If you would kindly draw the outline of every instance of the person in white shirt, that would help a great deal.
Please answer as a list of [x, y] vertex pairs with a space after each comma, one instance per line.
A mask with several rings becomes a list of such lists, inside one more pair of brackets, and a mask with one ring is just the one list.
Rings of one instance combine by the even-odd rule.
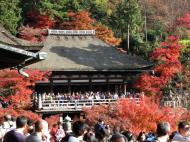
[[43, 126], [43, 127], [42, 131], [46, 138], [46, 142], [50, 142], [50, 138], [51, 136], [49, 132], [49, 129], [47, 121], [45, 120], [46, 116], [44, 115], [43, 114], [41, 122]]
[[185, 142], [190, 142], [190, 138], [189, 134], [190, 130], [190, 127], [187, 121], [183, 121], [179, 123], [178, 126], [178, 131], [174, 136], [172, 140], [172, 141]]
[[119, 97], [117, 93], [115, 93], [113, 97], [113, 99], [118, 99]]

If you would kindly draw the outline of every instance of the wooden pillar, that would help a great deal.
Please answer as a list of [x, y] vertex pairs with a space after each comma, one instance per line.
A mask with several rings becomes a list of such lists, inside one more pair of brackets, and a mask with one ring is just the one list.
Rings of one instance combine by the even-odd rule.
[[109, 78], [107, 76], [106, 80], [107, 92], [110, 92], [110, 87], [109, 82]]
[[126, 96], [127, 88], [127, 83], [125, 78], [123, 82], [124, 88], [124, 92], [123, 92]]
[[54, 79], [50, 78], [50, 93], [53, 93], [53, 80]]
[[92, 80], [90, 76], [89, 81], [89, 90], [91, 93], [92, 89]]
[[114, 89], [117, 94], [119, 94], [119, 89], [118, 84], [116, 85], [114, 85]]
[[68, 93], [71, 94], [71, 79], [68, 79]]

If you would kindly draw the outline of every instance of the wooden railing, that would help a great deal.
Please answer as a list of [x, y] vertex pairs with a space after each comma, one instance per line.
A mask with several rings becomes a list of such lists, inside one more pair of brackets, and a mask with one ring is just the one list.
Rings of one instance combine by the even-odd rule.
[[176, 108], [181, 106], [181, 103], [178, 101], [164, 101], [163, 104], [163, 106], [172, 107], [172, 108]]
[[[107, 105], [111, 103], [114, 103], [118, 100], [116, 99], [103, 99], [95, 100], [97, 99], [89, 100], [68, 100], [50, 99], [41, 100], [43, 99], [37, 99], [39, 100], [34, 101], [35, 109], [39, 111], [80, 111], [84, 108], [86, 107], [89, 108], [95, 105]], [[140, 98], [124, 98], [132, 101], [136, 101], [137, 104], [141, 103], [140, 102]]]
[[169, 100], [171, 101], [167, 100], [169, 101], [163, 101], [161, 105], [174, 108], [180, 107], [189, 108], [190, 100], [183, 99], [185, 100], [178, 100], [180, 101], [173, 100]]

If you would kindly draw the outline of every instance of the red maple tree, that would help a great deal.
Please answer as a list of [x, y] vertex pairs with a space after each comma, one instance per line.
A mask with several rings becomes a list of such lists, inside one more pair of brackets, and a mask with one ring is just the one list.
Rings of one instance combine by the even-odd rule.
[[26, 26], [19, 27], [18, 34], [19, 32], [18, 37], [23, 39], [35, 42], [39, 42], [44, 41], [46, 36], [47, 36], [47, 30], [48, 28], [52, 28], [54, 26], [54, 22], [51, 18], [48, 13], [43, 15], [41, 14], [36, 10], [31, 10], [27, 12], [26, 17]]
[[44, 29], [48, 28], [52, 28], [54, 26], [54, 22], [52, 18], [51, 19], [50, 14], [46, 13], [47, 14], [39, 14], [41, 13], [36, 10], [31, 10], [27, 12], [26, 17], [26, 21], [27, 25], [31, 26], [29, 27]]
[[32, 121], [36, 121], [40, 119], [40, 116], [39, 115], [28, 110], [17, 109], [15, 110], [16, 109], [4, 108], [0, 108], [0, 122], [3, 122], [4, 120], [4, 116], [8, 114], [14, 117], [16, 117], [22, 115], [29, 119], [34, 120]]
[[18, 31], [19, 33], [18, 37], [22, 39], [27, 40], [34, 42], [39, 42], [44, 41], [47, 35], [48, 34], [47, 29], [36, 28], [30, 27], [28, 25], [26, 26], [20, 27]]
[[122, 41], [119, 39], [114, 37], [112, 30], [111, 30], [106, 26], [98, 23], [97, 24], [95, 20], [91, 18], [89, 13], [86, 11], [81, 11], [77, 13], [69, 12], [68, 14], [68, 18], [71, 19], [67, 21], [62, 23], [60, 27], [61, 29], [70, 30], [96, 30], [96, 35], [98, 38], [111, 45], [120, 45], [118, 44]]
[[33, 88], [35, 84], [35, 81], [39, 80], [43, 80], [47, 79], [49, 72], [45, 71], [47, 72], [36, 70], [29, 70], [25, 71], [31, 76], [29, 78], [25, 78], [18, 74], [18, 72], [14, 70], [0, 70], [0, 92], [2, 95], [0, 98], [7, 102], [9, 102], [9, 108], [14, 109], [29, 109], [31, 106], [31, 96], [33, 92]]
[[190, 28], [190, 13], [185, 13], [182, 17], [178, 18], [177, 21], [180, 26], [184, 26], [185, 27]]
[[[121, 41], [121, 39], [116, 38], [115, 39], [114, 34], [107, 26], [97, 23], [96, 22], [96, 21], [90, 17], [90, 14], [86, 11], [81, 11], [76, 13], [72, 12], [68, 12], [67, 16], [69, 20], [67, 21], [61, 22], [58, 18], [54, 21], [52, 20], [48, 14], [44, 15], [41, 15], [38, 11], [34, 10], [32, 10], [28, 12], [26, 18], [26, 25], [28, 26], [24, 26], [19, 29], [19, 33], [18, 36], [23, 39], [33, 41], [35, 42], [44, 41], [47, 34], [47, 28], [51, 28], [55, 25], [59, 28], [61, 29], [68, 30], [96, 30], [96, 36], [100, 39], [111, 45], [119, 45]], [[60, 24], [55, 24], [57, 23], [59, 23]]]
[[33, 91], [35, 83], [38, 80], [46, 80], [50, 73], [49, 71], [29, 70], [25, 71], [29, 74], [29, 78], [25, 78], [19, 74], [18, 75], [18, 71], [5, 69], [6, 70], [0, 70], [0, 94], [1, 94], [0, 98], [3, 102], [7, 102], [9, 103], [7, 108], [0, 108], [0, 121], [3, 121], [3, 118], [5, 114], [10, 114], [13, 116], [17, 117], [18, 115], [22, 115], [26, 116], [26, 117], [34, 120], [38, 120], [40, 117], [36, 114], [30, 111], [32, 104], [31, 98]]
[[151, 58], [153, 60], [158, 61], [158, 65], [153, 69], [155, 74], [145, 73], [141, 75], [135, 85], [135, 87], [139, 89], [141, 91], [145, 92], [145, 94], [150, 95], [156, 95], [161, 94], [161, 90], [168, 82], [174, 75], [182, 70], [182, 66], [179, 60], [180, 54], [180, 49], [182, 48], [178, 41], [180, 40], [178, 38], [174, 36], [169, 36], [171, 37], [168, 37], [167, 41], [160, 44], [161, 47], [155, 49], [151, 55], [150, 59]]
[[182, 113], [183, 115], [184, 110], [179, 108], [178, 110], [166, 107], [162, 108], [159, 107], [159, 104], [152, 102], [149, 98], [145, 97], [146, 98], [141, 98], [140, 103], [137, 104], [136, 101], [132, 101], [129, 99], [124, 99], [119, 101], [115, 104], [111, 104], [107, 106], [101, 105], [103, 106], [95, 106], [91, 108], [93, 109], [87, 109], [89, 108], [84, 109], [85, 114], [89, 124], [94, 126], [96, 122], [97, 123], [98, 119], [101, 118], [105, 121], [105, 123], [110, 125], [113, 129], [114, 126], [124, 126], [124, 128], [128, 129], [135, 133], [137, 135], [139, 132], [144, 131], [148, 132], [152, 131], [154, 132], [155, 131], [157, 122], [164, 121], [165, 121], [169, 122], [172, 128], [172, 130], [176, 130], [176, 123], [180, 120]]

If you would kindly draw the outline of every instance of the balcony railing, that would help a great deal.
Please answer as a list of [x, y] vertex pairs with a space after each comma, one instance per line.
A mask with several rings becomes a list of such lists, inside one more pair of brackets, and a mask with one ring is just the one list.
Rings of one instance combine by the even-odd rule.
[[[34, 103], [33, 101], [36, 110], [39, 111], [82, 111], [83, 108], [91, 108], [92, 106], [99, 105], [107, 105], [113, 103], [114, 103], [119, 99], [101, 99], [95, 100], [97, 99], [89, 100], [69, 100], [51, 99], [46, 99], [44, 100], [40, 98], [37, 99], [39, 100], [34, 100]], [[124, 98], [132, 101], [136, 101], [137, 104], [141, 103], [140, 102], [140, 98]]]

